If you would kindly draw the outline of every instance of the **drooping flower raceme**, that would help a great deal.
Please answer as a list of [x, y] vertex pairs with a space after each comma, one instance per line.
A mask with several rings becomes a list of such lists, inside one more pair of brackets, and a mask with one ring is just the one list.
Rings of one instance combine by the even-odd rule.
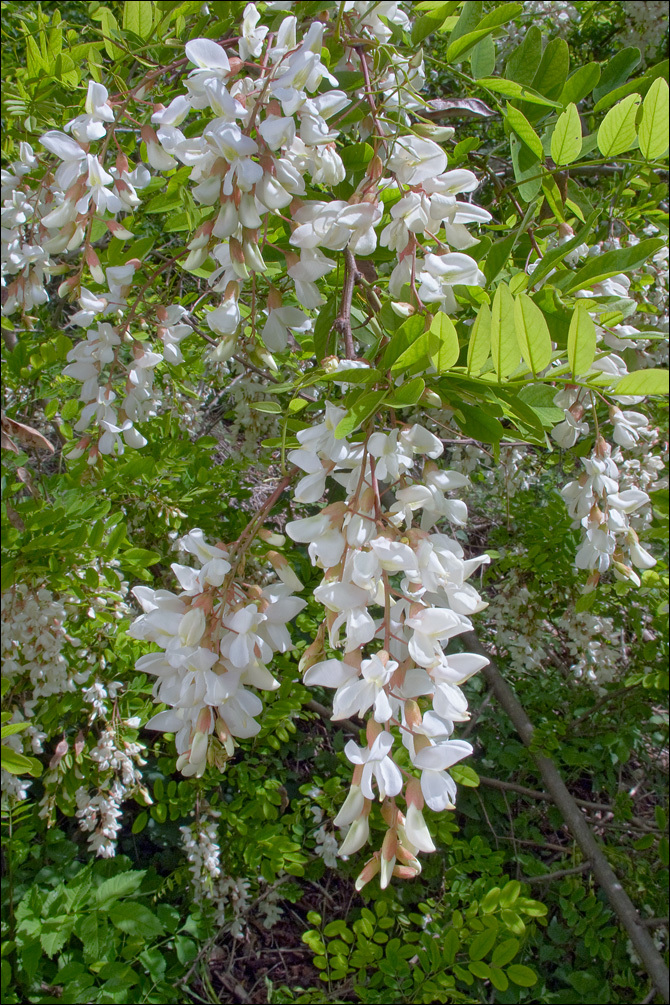
[[177, 767], [185, 776], [201, 776], [209, 762], [222, 768], [235, 749], [235, 739], [253, 737], [261, 729], [256, 719], [264, 707], [255, 690], [275, 690], [279, 685], [267, 666], [275, 652], [287, 652], [292, 646], [286, 625], [305, 605], [305, 601], [294, 596], [291, 589], [281, 582], [264, 587], [240, 584], [234, 577], [235, 556], [221, 545], [210, 545], [197, 528], [181, 539], [182, 547], [197, 560], [199, 566], [171, 565], [182, 589], [179, 594], [137, 586], [133, 591], [144, 612], [128, 630], [133, 637], [153, 642], [163, 651], [140, 657], [135, 668], [156, 678], [154, 697], [169, 708], [156, 714], [147, 725], [151, 728], [176, 733]]
[[[424, 804], [437, 811], [453, 808], [457, 786], [447, 770], [473, 751], [469, 743], [452, 739], [455, 723], [468, 720], [467, 703], [460, 685], [488, 661], [471, 653], [446, 654], [447, 644], [472, 627], [468, 617], [487, 606], [467, 580], [489, 559], [486, 555], [466, 560], [460, 543], [434, 526], [442, 518], [462, 527], [468, 514], [464, 504], [445, 494], [468, 483], [463, 475], [438, 469], [435, 461], [444, 450], [439, 439], [421, 425], [394, 428], [390, 433], [375, 432], [356, 443], [336, 436], [336, 427], [346, 412], [328, 403], [323, 422], [297, 433], [300, 444], [289, 459], [307, 473], [296, 488], [296, 498], [307, 503], [319, 499], [329, 478], [345, 486], [346, 500], [326, 506], [319, 514], [289, 522], [287, 532], [294, 541], [306, 543], [313, 563], [325, 571], [315, 596], [326, 608], [325, 627], [331, 648], [342, 655], [328, 658], [313, 648], [303, 660], [305, 684], [334, 688], [333, 720], [359, 716], [367, 720], [367, 747], [349, 741], [344, 752], [355, 767], [351, 792], [335, 823], [351, 826], [340, 853], [347, 855], [365, 845], [369, 835], [367, 820], [372, 800], [380, 799], [389, 828], [383, 844], [359, 876], [359, 888], [379, 870], [383, 887], [392, 876], [411, 876], [420, 871], [417, 852], [434, 850], [422, 817]], [[399, 769], [406, 757], [420, 777]], [[402, 812], [395, 800], [403, 792], [408, 811]], [[422, 457], [422, 477], [411, 474]]]

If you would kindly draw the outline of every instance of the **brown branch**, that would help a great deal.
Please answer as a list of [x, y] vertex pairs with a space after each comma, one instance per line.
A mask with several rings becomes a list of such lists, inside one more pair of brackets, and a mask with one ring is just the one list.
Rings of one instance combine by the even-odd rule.
[[[332, 721], [332, 710], [317, 701], [312, 700], [306, 703], [305, 708], [317, 714], [325, 720]], [[364, 728], [363, 723], [359, 726], [349, 719], [335, 721], [337, 725], [345, 731], [358, 736], [360, 730]]]
[[505, 680], [494, 661], [482, 646], [474, 632], [463, 633], [462, 639], [470, 650], [488, 658], [490, 662], [481, 672], [491, 687], [497, 700], [512, 722], [525, 745], [531, 748], [531, 755], [539, 770], [547, 788], [586, 859], [591, 860], [593, 873], [605, 893], [611, 906], [629, 937], [656, 989], [666, 1003], [670, 1002], [670, 975], [663, 959], [633, 904], [597, 842], [578, 805], [568, 790], [554, 762], [543, 754], [532, 750], [532, 745], [535, 729], [511, 687]]
[[606, 704], [617, 699], [622, 695], [639, 687], [639, 684], [625, 686], [618, 690], [609, 693], [600, 699], [588, 710], [573, 721], [571, 725], [571, 730], [578, 726]]
[[521, 882], [532, 884], [538, 883], [553, 882], [568, 876], [577, 875], [589, 870], [592, 866], [588, 860], [575, 867], [559, 870], [537, 876], [526, 876], [520, 877]]
[[[536, 800], [554, 802], [552, 793], [531, 789], [514, 783], [501, 781], [487, 776], [479, 775], [480, 782], [487, 787], [497, 788], [502, 791], [512, 791]], [[580, 807], [589, 810], [611, 813], [615, 813], [615, 808], [609, 804], [589, 801], [573, 797], [575, 803]], [[637, 816], [633, 816], [630, 820], [621, 822], [623, 826], [629, 825], [638, 829], [657, 831], [658, 830]]]
[[344, 256], [345, 270], [342, 296], [339, 313], [333, 324], [332, 328], [339, 332], [343, 336], [346, 356], [347, 359], [355, 359], [355, 352], [353, 336], [351, 325], [351, 310], [353, 294], [358, 272], [354, 256], [350, 249], [346, 247], [343, 252]]

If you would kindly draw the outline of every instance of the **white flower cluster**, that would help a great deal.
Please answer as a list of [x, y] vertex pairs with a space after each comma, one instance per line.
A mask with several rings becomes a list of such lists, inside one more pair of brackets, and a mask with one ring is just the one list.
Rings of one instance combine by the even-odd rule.
[[33, 687], [33, 697], [38, 698], [76, 690], [76, 684], [85, 679], [88, 674], [72, 676], [62, 649], [67, 640], [64, 625], [66, 618], [66, 611], [62, 602], [54, 597], [51, 591], [43, 587], [31, 590], [24, 584], [19, 584], [3, 594], [1, 600], [2, 634], [2, 675], [11, 678], [27, 675]]
[[[564, 486], [561, 492], [575, 527], [582, 526], [585, 530], [584, 540], [576, 555], [576, 564], [579, 569], [592, 570], [588, 586], [595, 587], [601, 574], [611, 568], [616, 578], [633, 582], [637, 586], [641, 585], [639, 577], [632, 567], [643, 570], [655, 566], [656, 560], [640, 545], [637, 533], [631, 526], [629, 517], [650, 503], [648, 494], [638, 487], [621, 489], [619, 469], [613, 459], [610, 444], [599, 435], [592, 456], [583, 460], [584, 472]], [[625, 417], [625, 413], [620, 413], [619, 426], [627, 432], [636, 428]]]
[[[351, 200], [306, 200], [306, 183], [334, 186], [345, 179], [345, 168], [334, 144], [340, 134], [333, 122], [352, 102], [320, 59], [326, 24], [314, 20], [302, 41], [298, 41], [296, 17], [286, 16], [266, 49], [260, 75], [240, 77], [240, 61], [209, 39], [196, 39], [186, 44], [186, 55], [195, 66], [186, 83], [187, 92], [152, 114], [158, 132], [143, 131], [150, 163], [161, 171], [179, 161], [190, 167], [194, 198], [204, 206], [221, 206], [216, 217], [198, 227], [190, 242], [186, 268], [197, 269], [211, 256], [219, 266], [208, 279], [214, 291], [223, 294], [221, 305], [207, 314], [207, 325], [223, 339], [217, 351], [219, 360], [233, 354], [242, 318], [239, 298], [245, 283], [266, 272], [261, 235], [272, 215], [289, 214], [292, 225], [290, 243], [298, 250], [285, 252], [287, 270], [302, 308], [315, 309], [325, 302], [316, 282], [337, 266], [325, 253], [348, 248], [357, 255], [371, 254], [377, 246], [376, 226], [381, 222], [380, 188], [396, 188], [400, 197], [391, 210], [392, 222], [381, 232], [381, 243], [398, 252], [400, 260], [390, 279], [394, 296], [417, 277], [421, 284], [420, 297], [454, 310], [453, 284], [484, 282], [474, 260], [461, 254], [428, 254], [423, 262], [416, 262], [417, 234], [460, 250], [476, 242], [464, 225], [491, 220], [490, 214], [471, 203], [457, 202], [456, 194], [476, 190], [478, 180], [468, 170], [445, 172], [448, 156], [431, 138], [396, 134], [408, 108], [421, 104], [415, 91], [423, 82], [422, 66], [399, 60], [378, 84], [386, 114], [372, 117], [361, 129], [375, 131], [383, 143]], [[292, 331], [306, 331], [311, 321], [302, 309], [283, 305], [280, 292], [271, 289], [262, 339], [270, 351], [285, 350]], [[384, 40], [390, 30], [379, 18], [376, 4], [351, 4], [352, 31]], [[213, 114], [200, 135], [185, 136], [179, 127], [191, 112], [206, 109]], [[240, 53], [262, 52], [267, 28], [254, 29], [252, 48], [241, 38]], [[408, 20], [397, 4], [384, 5], [384, 18], [405, 25]], [[347, 52], [347, 67], [365, 62], [365, 74], [370, 72], [366, 57], [353, 48]], [[245, 10], [244, 33], [260, 16], [251, 3]], [[389, 109], [403, 107], [395, 120]], [[326, 83], [333, 87], [315, 94]]]
[[[328, 821], [324, 821], [324, 810], [316, 803], [312, 803], [308, 809], [317, 827], [313, 834], [315, 842], [315, 854], [323, 859], [326, 866], [330, 868], [337, 868], [338, 841], [332, 831], [328, 827]], [[321, 790], [315, 787], [307, 794], [313, 798], [321, 794]]]
[[[437, 811], [453, 808], [457, 787], [448, 769], [473, 751], [468, 743], [451, 738], [455, 723], [468, 720], [467, 701], [459, 685], [488, 662], [484, 657], [466, 653], [446, 655], [444, 645], [472, 627], [468, 617], [487, 606], [467, 581], [489, 556], [467, 559], [457, 541], [434, 528], [442, 519], [462, 528], [467, 520], [467, 506], [446, 494], [467, 484], [465, 475], [438, 469], [435, 460], [444, 451], [441, 441], [422, 426], [396, 427], [388, 434], [376, 431], [357, 444], [336, 436], [336, 428], [346, 412], [328, 403], [324, 422], [297, 433], [300, 445], [288, 458], [306, 473], [294, 491], [296, 502], [313, 503], [323, 495], [327, 477], [345, 486], [346, 500], [328, 505], [317, 515], [289, 522], [286, 529], [292, 540], [308, 544], [309, 557], [325, 574], [314, 596], [326, 609], [325, 625], [331, 648], [344, 651], [341, 658], [324, 659], [322, 636], [303, 655], [304, 683], [335, 689], [333, 720], [369, 715], [365, 748], [350, 740], [344, 751], [355, 768], [351, 790], [334, 823], [338, 826], [351, 825], [339, 854], [350, 855], [368, 842], [371, 804], [378, 794], [388, 829], [381, 851], [376, 852], [359, 877], [359, 888], [379, 871], [383, 888], [393, 875], [408, 878], [421, 871], [416, 853], [435, 849], [422, 815], [424, 804]], [[396, 761], [407, 762], [421, 773], [420, 780], [402, 769]], [[394, 801], [403, 790], [408, 812], [402, 813]], [[401, 754], [394, 754], [395, 728], [402, 741]], [[423, 458], [421, 478], [413, 476], [417, 458]], [[418, 699], [430, 700], [432, 707], [422, 713]]]
[[621, 5], [624, 15], [625, 30], [622, 34], [622, 41], [625, 46], [634, 46], [640, 49], [644, 59], [655, 56], [668, 32], [668, 7], [665, 0], [646, 0], [642, 3], [637, 0], [622, 0]]
[[19, 149], [19, 160], [11, 164], [9, 170], [3, 169], [1, 178], [2, 274], [2, 285], [6, 290], [2, 308], [3, 315], [10, 315], [19, 310], [26, 312], [49, 301], [45, 285], [52, 268], [48, 249], [34, 237], [39, 221], [42, 195], [40, 190], [32, 191], [23, 181], [37, 165], [38, 161], [29, 143], [21, 142]]
[[108, 724], [102, 732], [95, 747], [89, 752], [89, 757], [96, 765], [104, 784], [92, 795], [84, 785], [78, 788], [75, 795], [77, 807], [76, 814], [81, 830], [88, 834], [88, 848], [99, 857], [110, 858], [116, 854], [116, 844], [121, 827], [122, 803], [136, 793], [140, 793], [145, 803], [151, 803], [151, 798], [142, 783], [141, 766], [147, 763], [142, 756], [145, 748], [139, 743], [120, 739], [115, 728]]
[[[373, 253], [379, 241], [398, 254], [388, 283], [393, 298], [413, 297], [450, 311], [457, 309], [452, 286], [485, 282], [474, 260], [460, 252], [476, 242], [465, 225], [490, 221], [490, 213], [456, 195], [472, 195], [479, 182], [470, 170], [447, 170], [447, 155], [433, 138], [448, 139], [454, 131], [433, 126], [411, 127], [408, 112], [422, 108], [423, 65], [420, 55], [378, 69], [359, 42], [387, 43], [394, 24], [406, 30], [410, 21], [399, 3], [345, 3], [340, 27], [352, 36], [336, 69], [361, 71], [366, 86], [348, 96], [322, 60], [326, 21], [313, 19], [300, 39], [297, 18], [287, 13], [274, 33], [260, 24], [257, 4], [246, 6], [236, 56], [208, 38], [188, 41], [185, 54], [192, 66], [184, 91], [166, 107], [156, 103], [151, 122], [140, 129], [148, 164], [157, 172], [171, 171], [179, 162], [189, 168], [194, 200], [212, 212], [190, 237], [185, 268], [193, 272], [211, 258], [216, 264], [208, 283], [222, 301], [206, 314], [206, 325], [220, 339], [212, 359], [225, 362], [235, 352], [244, 322], [251, 321], [252, 348], [274, 366], [270, 352], [286, 350], [294, 332], [308, 332], [314, 320], [305, 313], [325, 303], [318, 281], [338, 266], [328, 253], [347, 249], [360, 257]], [[92, 242], [92, 225], [103, 223], [112, 237], [126, 241], [135, 237], [118, 215], [135, 211], [152, 174], [144, 163], [132, 166], [120, 149], [113, 162], [109, 144], [128, 103], [114, 108], [104, 84], [89, 81], [84, 114], [41, 136], [41, 144], [59, 163], [35, 184], [34, 193], [22, 180], [40, 165], [28, 144], [22, 144], [20, 158], [3, 177], [3, 270], [12, 277], [3, 311], [8, 314], [46, 302], [45, 275], [73, 268], [67, 259], [52, 266], [48, 257], [81, 251], [80, 267], [60, 284], [59, 295], [77, 297], [78, 308], [68, 323], [86, 330], [86, 337], [69, 351], [65, 375], [81, 382], [82, 411], [73, 428], [83, 436], [67, 452], [72, 460], [87, 454], [89, 463], [147, 443], [137, 424], [157, 414], [160, 404], [153, 377], [159, 362], [183, 363], [180, 343], [193, 331], [183, 306], [159, 306], [153, 319], [159, 352], [131, 330], [146, 284], [133, 304], [129, 300], [139, 259], [103, 269]], [[353, 105], [364, 103], [370, 112], [357, 126], [359, 137], [374, 136], [376, 151], [350, 200], [308, 198], [308, 187], [336, 186], [347, 177], [336, 143], [342, 134], [337, 124]], [[284, 292], [267, 285], [264, 254], [270, 224], [289, 222], [288, 246], [281, 249], [299, 307], [283, 304]], [[377, 235], [389, 199], [391, 222]], [[85, 267], [99, 291], [83, 285]], [[140, 85], [128, 97], [140, 101], [145, 93]], [[180, 128], [194, 112], [202, 121]], [[254, 326], [262, 311], [266, 316], [259, 333]], [[244, 289], [250, 292], [251, 306], [242, 303]]]
[[200, 810], [198, 820], [191, 825], [181, 825], [182, 844], [192, 878], [192, 896], [195, 903], [202, 907], [210, 904], [217, 926], [226, 928], [234, 938], [243, 939], [247, 924], [247, 917], [252, 907], [261, 917], [263, 926], [269, 929], [281, 919], [283, 913], [277, 902], [281, 897], [272, 886], [265, 891], [261, 890], [253, 902], [250, 895], [250, 884], [248, 879], [223, 875], [217, 820], [220, 814], [210, 806]]
[[171, 566], [183, 590], [180, 594], [138, 586], [132, 591], [145, 612], [129, 628], [130, 636], [154, 642], [164, 651], [143, 656], [136, 662], [136, 670], [155, 676], [154, 699], [171, 707], [153, 717], [147, 727], [176, 733], [177, 769], [187, 776], [201, 776], [208, 762], [222, 767], [234, 751], [234, 738], [250, 738], [261, 729], [255, 718], [263, 708], [260, 698], [246, 686], [272, 691], [280, 686], [267, 668], [274, 652], [285, 652], [293, 647], [286, 625], [306, 604], [291, 592], [302, 585], [285, 561], [277, 570], [281, 580], [263, 588], [239, 582], [234, 575], [241, 566], [242, 556], [238, 551], [207, 543], [200, 529], [193, 530], [181, 540], [182, 547], [201, 563], [199, 569], [175, 563]]

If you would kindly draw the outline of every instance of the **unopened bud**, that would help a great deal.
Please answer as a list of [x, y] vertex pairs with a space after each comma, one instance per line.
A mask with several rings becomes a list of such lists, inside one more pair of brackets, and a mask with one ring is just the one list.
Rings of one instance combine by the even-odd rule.
[[96, 253], [91, 247], [88, 247], [85, 252], [85, 259], [92, 277], [97, 283], [104, 284], [105, 280], [105, 276]]
[[65, 737], [63, 737], [56, 746], [54, 753], [49, 763], [49, 769], [54, 770], [68, 751], [68, 743]]
[[420, 402], [429, 407], [443, 408], [443, 404], [442, 400], [436, 392], [430, 389], [426, 388], [421, 395]]
[[378, 852], [368, 861], [357, 878], [355, 883], [355, 887], [358, 892], [372, 879], [380, 872], [380, 856]]
[[416, 123], [413, 130], [419, 135], [423, 137], [428, 138], [438, 143], [444, 143], [451, 139], [455, 133], [455, 129], [452, 127], [441, 126], [433, 123]]

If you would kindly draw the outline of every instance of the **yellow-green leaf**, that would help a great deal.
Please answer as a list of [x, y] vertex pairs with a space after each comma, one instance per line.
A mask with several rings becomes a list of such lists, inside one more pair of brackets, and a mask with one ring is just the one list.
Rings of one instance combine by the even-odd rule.
[[483, 304], [480, 309], [472, 327], [468, 349], [467, 363], [468, 373], [480, 374], [489, 357], [491, 346], [491, 313], [488, 305]]
[[435, 337], [436, 343], [435, 348], [431, 347], [430, 359], [438, 373], [443, 373], [450, 369], [458, 360], [460, 349], [456, 330], [450, 318], [445, 314], [441, 312], [434, 317], [430, 327], [430, 333]]
[[638, 134], [640, 149], [645, 157], [650, 160], [660, 157], [667, 151], [669, 143], [669, 89], [668, 84], [662, 77], [658, 77], [651, 86], [644, 100], [642, 114]]
[[590, 368], [595, 358], [596, 344], [596, 332], [594, 323], [586, 307], [579, 302], [574, 310], [570, 324], [568, 336], [568, 359], [573, 375], [584, 375]]
[[506, 973], [509, 979], [514, 983], [522, 987], [532, 987], [537, 981], [537, 977], [533, 970], [526, 966], [519, 964], [512, 964], [507, 968]]
[[514, 317], [516, 328], [516, 336], [522, 357], [535, 376], [547, 366], [551, 360], [552, 348], [552, 343], [547, 323], [541, 310], [527, 294], [521, 293], [514, 304]]
[[535, 156], [542, 162], [544, 159], [544, 151], [540, 138], [522, 112], [508, 103], [505, 118], [510, 127]]
[[616, 395], [669, 395], [669, 371], [660, 369], [642, 369], [626, 375], [617, 383], [615, 391]]
[[517, 367], [520, 361], [520, 353], [515, 331], [514, 308], [514, 301], [507, 284], [501, 283], [497, 288], [494, 298], [491, 319], [491, 347], [494, 366], [499, 379], [506, 377]]
[[387, 391], [381, 390], [367, 393], [357, 400], [349, 409], [346, 415], [341, 419], [336, 428], [334, 434], [336, 438], [341, 439], [348, 435], [352, 432], [370, 416], [375, 413], [385, 397]]
[[551, 138], [551, 155], [555, 163], [559, 166], [567, 165], [575, 161], [581, 152], [582, 146], [582, 128], [579, 114], [575, 104], [571, 102], [559, 118]]
[[635, 124], [638, 107], [642, 99], [638, 92], [628, 96], [611, 108], [603, 120], [598, 130], [597, 137], [598, 148], [605, 157], [614, 156], [624, 152], [632, 147], [636, 139], [636, 131]]
[[143, 39], [147, 38], [151, 35], [153, 20], [153, 3], [146, 0], [125, 0], [123, 11], [123, 28], [133, 33]]

